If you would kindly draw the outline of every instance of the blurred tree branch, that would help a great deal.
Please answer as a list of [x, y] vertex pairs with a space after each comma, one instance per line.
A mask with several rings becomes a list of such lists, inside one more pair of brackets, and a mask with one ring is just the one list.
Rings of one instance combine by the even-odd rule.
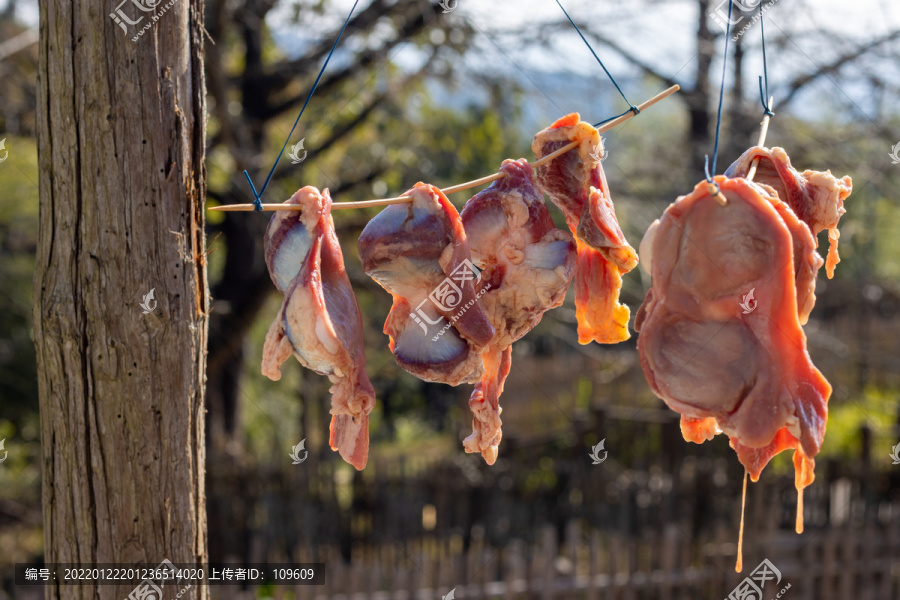
[[780, 96], [779, 103], [782, 107], [789, 104], [797, 94], [809, 85], [823, 77], [828, 77], [839, 72], [844, 67], [853, 63], [869, 52], [890, 42], [900, 39], [900, 30], [896, 30], [877, 38], [868, 43], [857, 46], [852, 50], [840, 55], [815, 71], [806, 73], [796, 77], [787, 84], [787, 93]]

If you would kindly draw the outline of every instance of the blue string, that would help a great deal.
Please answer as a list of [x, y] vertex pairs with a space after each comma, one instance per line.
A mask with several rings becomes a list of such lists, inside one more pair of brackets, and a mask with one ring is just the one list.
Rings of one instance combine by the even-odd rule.
[[640, 113], [640, 109], [629, 101], [617, 82], [608, 70], [583, 34], [580, 29], [560, 2], [560, 0], [555, 0], [569, 21], [573, 26], [581, 38], [587, 46], [594, 57], [598, 62], [630, 108], [622, 114], [600, 122], [594, 126], [596, 127], [602, 124], [620, 117], [629, 112], [633, 112], [636, 116]]
[[764, 29], [763, 2], [760, 2], [760, 6], [759, 9], [762, 45], [763, 63], [763, 67], [765, 79], [765, 92], [763, 89], [763, 76], [759, 77], [760, 96], [765, 116], [773, 117], [774, 115], [768, 104], [768, 99], [769, 95], [768, 90], [767, 62], [766, 53], [766, 45]]
[[280, 152], [267, 176], [261, 191], [257, 193], [256, 189], [248, 172], [244, 169], [243, 173], [255, 198], [254, 203], [254, 211], [263, 211], [261, 196], [265, 191], [290, 140], [294, 132], [296, 127], [317, 87], [332, 56], [360, 0], [356, 0], [335, 41], [316, 79]]
[[[723, 69], [720, 87], [720, 95], [718, 107], [717, 120], [715, 139], [713, 154], [712, 169], [713, 175], [716, 171], [717, 159], [720, 136], [720, 131], [722, 119], [725, 80], [727, 69], [728, 43], [730, 36], [731, 19], [733, 7], [733, 2], [729, 0], [728, 22], [726, 29], [725, 46], [723, 58]], [[720, 191], [719, 186], [714, 181], [709, 169], [709, 155], [706, 154], [704, 168], [706, 181], [715, 187], [717, 195]]]
[[633, 111], [635, 114], [639, 114], [640, 112], [639, 108], [633, 105], [631, 109], [627, 110], [620, 114], [601, 121], [593, 125], [593, 127], [597, 128], [604, 124], [617, 119]]

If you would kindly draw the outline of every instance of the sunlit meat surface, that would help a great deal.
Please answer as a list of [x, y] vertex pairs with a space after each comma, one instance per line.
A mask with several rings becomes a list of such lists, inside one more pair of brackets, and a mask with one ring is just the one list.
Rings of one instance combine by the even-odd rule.
[[595, 341], [602, 343], [616, 343], [629, 338], [628, 324], [630, 313], [628, 307], [619, 303], [622, 275], [636, 267], [638, 256], [625, 238], [618, 223], [601, 162], [604, 151], [599, 133], [592, 125], [582, 121], [576, 112], [560, 119], [535, 136], [531, 149], [539, 160], [573, 141], [579, 141], [576, 148], [537, 168], [536, 173], [539, 186], [563, 212], [568, 226], [576, 238], [578, 256], [575, 274], [575, 297], [579, 342], [585, 344]]

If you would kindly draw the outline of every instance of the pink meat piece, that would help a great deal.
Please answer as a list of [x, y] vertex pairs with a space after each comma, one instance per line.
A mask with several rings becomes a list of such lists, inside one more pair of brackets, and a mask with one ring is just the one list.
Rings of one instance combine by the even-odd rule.
[[275, 381], [281, 379], [280, 367], [292, 354], [305, 367], [328, 377], [332, 384], [330, 446], [359, 471], [366, 466], [368, 451], [368, 416], [375, 404], [374, 389], [366, 375], [361, 314], [344, 266], [343, 259], [331, 216], [331, 199], [327, 189], [320, 193], [315, 187], [303, 187], [285, 203], [302, 205], [301, 213], [284, 211], [274, 212], [265, 235], [266, 262], [273, 281], [285, 297], [278, 315], [267, 332], [263, 352], [262, 373]]
[[536, 326], [546, 311], [562, 304], [575, 270], [576, 246], [571, 235], [555, 226], [536, 183], [532, 169], [526, 160], [505, 160], [500, 170], [505, 176], [468, 201], [461, 214], [473, 262], [481, 271], [477, 284], [478, 302], [497, 332], [481, 353], [484, 372], [469, 401], [473, 416], [473, 433], [463, 442], [467, 452], [480, 452], [489, 465], [495, 462], [502, 437], [499, 398], [511, 366], [511, 344]]
[[[754, 482], [774, 454], [794, 448], [799, 490], [811, 483], [814, 461], [824, 437], [831, 386], [812, 363], [807, 352], [797, 299], [793, 232], [809, 230], [787, 223], [794, 215], [763, 187], [743, 179], [720, 177], [715, 178], [729, 204], [722, 207], [708, 194], [705, 181], [670, 205], [641, 245], [643, 262], [650, 265], [653, 285], [637, 314], [638, 346], [642, 367], [653, 391], [682, 416], [682, 430], [687, 440], [701, 442], [724, 430]], [[804, 265], [812, 260], [807, 249]]]
[[578, 241], [578, 258], [575, 275], [576, 297], [579, 342], [585, 344], [595, 341], [602, 343], [616, 343], [629, 338], [628, 324], [630, 313], [628, 307], [619, 303], [622, 275], [633, 269], [638, 261], [637, 254], [627, 241], [618, 223], [601, 162], [604, 152], [599, 132], [591, 125], [582, 121], [576, 112], [560, 119], [536, 135], [532, 145], [535, 156], [540, 159], [574, 141], [579, 142], [576, 148], [559, 156], [536, 170], [538, 185], [563, 212], [568, 226]]
[[413, 202], [388, 206], [367, 224], [358, 240], [359, 255], [366, 273], [393, 295], [393, 305], [383, 328], [390, 340], [390, 348], [398, 365], [421, 379], [455, 385], [465, 382], [474, 383], [481, 377], [483, 369], [479, 356], [481, 349], [494, 337], [495, 329], [476, 300], [474, 282], [479, 275], [471, 261], [468, 243], [458, 212], [438, 188], [419, 182], [409, 193]]
[[807, 224], [815, 237], [823, 228], [828, 230], [829, 248], [826, 264], [826, 274], [829, 279], [833, 277], [835, 266], [839, 263], [838, 244], [840, 233], [837, 228], [840, 218], [846, 211], [843, 204], [852, 191], [852, 179], [848, 176], [838, 179], [828, 171], [823, 172], [807, 170], [800, 174], [792, 165], [786, 152], [781, 147], [766, 148], [757, 146], [749, 149], [726, 170], [725, 177], [746, 177], [754, 159], [760, 158], [754, 181], [770, 186], [781, 200], [787, 203], [800, 220]]

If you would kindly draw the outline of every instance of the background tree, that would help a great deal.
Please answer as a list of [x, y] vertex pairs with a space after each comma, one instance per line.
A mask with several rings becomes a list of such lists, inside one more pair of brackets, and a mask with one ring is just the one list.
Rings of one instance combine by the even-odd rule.
[[[40, 56], [37, 117], [40, 176], [40, 217], [34, 285], [34, 327], [42, 421], [45, 561], [83, 564], [114, 563], [204, 562], [206, 558], [204, 468], [204, 375], [208, 301], [204, 236], [205, 152], [205, 93], [203, 63], [202, 0], [176, 2], [136, 43], [93, 5], [54, 0], [40, 1]], [[46, 598], [124, 598], [132, 586], [49, 586]], [[142, 314], [139, 302], [154, 287], [158, 306], [149, 314]], [[193, 586], [183, 598], [206, 597], [204, 586]]]

